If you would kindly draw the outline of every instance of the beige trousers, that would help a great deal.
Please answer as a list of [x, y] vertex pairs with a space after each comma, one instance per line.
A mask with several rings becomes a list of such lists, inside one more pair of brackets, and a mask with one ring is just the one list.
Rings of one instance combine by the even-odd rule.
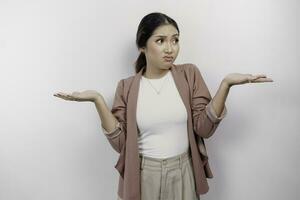
[[[200, 200], [200, 197], [196, 195], [195, 187], [195, 183], [194, 174], [192, 166], [192, 160], [189, 149], [188, 151], [176, 156], [164, 159], [153, 158], [140, 155], [141, 161], [141, 200]], [[122, 200], [119, 196], [117, 200]]]

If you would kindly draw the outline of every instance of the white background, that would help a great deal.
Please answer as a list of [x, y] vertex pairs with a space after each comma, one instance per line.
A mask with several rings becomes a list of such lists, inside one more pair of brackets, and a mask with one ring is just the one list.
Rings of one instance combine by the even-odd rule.
[[299, 149], [300, 134], [299, 121], [299, 102], [300, 98], [299, 69], [299, 0], [247, 0], [155, 1], [137, 0], [133, 1], [59, 0], [43, 1], [39, 0], [15, 1], [0, 0], [0, 102], [0, 200], [90, 200], [107, 199], [115, 200], [117, 196], [118, 173], [114, 166], [119, 156], [109, 144], [100, 127], [100, 119], [93, 103], [66, 101], [53, 96], [55, 92], [70, 92], [91, 89], [96, 90], [105, 97], [107, 103], [111, 108], [117, 81], [135, 74], [133, 65], [138, 55], [135, 43], [135, 36], [139, 22], [146, 14], [156, 11], [163, 12], [177, 21], [180, 31], [180, 52], [175, 64], [193, 63], [198, 66], [212, 94], [216, 92], [222, 79], [229, 73], [235, 72], [256, 74], [263, 73], [273, 79], [274, 83], [257, 83], [233, 86], [230, 91], [226, 103], [228, 114], [212, 137], [206, 140], [207, 147], [214, 178], [209, 180], [210, 189], [208, 193], [200, 196], [204, 200], [251, 200], [255, 199], [296, 200], [300, 198]]

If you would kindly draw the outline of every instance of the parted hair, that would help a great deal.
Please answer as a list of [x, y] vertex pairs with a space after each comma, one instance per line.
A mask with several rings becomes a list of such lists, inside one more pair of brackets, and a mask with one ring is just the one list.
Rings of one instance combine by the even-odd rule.
[[[158, 12], [153, 12], [149, 14], [148, 14], [141, 19], [143, 20], [140, 21], [136, 35], [136, 44], [138, 49], [141, 48], [146, 47], [147, 41], [151, 36], [155, 30], [157, 28], [162, 25], [166, 25], [170, 24], [174, 26], [177, 30], [179, 34], [179, 29], [177, 23], [170, 17], [165, 14]], [[137, 74], [145, 65], [146, 67], [146, 58], [144, 53], [142, 52], [141, 51], [135, 63], [135, 70]]]

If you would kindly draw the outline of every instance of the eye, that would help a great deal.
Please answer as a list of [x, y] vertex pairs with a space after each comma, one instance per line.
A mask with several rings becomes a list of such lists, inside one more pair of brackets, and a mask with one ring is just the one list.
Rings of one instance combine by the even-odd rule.
[[155, 41], [159, 42], [157, 41], [163, 41], [163, 39], [159, 39]]
[[[175, 42], [178, 43], [179, 41], [179, 39], [177, 38], [175, 38]], [[161, 41], [163, 41], [163, 39], [160, 39], [156, 40], [156, 42]]]

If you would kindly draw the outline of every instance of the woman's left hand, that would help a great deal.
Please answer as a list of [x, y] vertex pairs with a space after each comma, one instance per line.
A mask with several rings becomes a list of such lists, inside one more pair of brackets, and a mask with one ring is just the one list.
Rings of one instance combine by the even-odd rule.
[[229, 74], [222, 80], [230, 87], [234, 85], [236, 85], [248, 83], [257, 83], [268, 82], [272, 82], [274, 81], [270, 78], [267, 78], [267, 76], [263, 74], [259, 74], [255, 75], [250, 74], [230, 73], [232, 74]]

